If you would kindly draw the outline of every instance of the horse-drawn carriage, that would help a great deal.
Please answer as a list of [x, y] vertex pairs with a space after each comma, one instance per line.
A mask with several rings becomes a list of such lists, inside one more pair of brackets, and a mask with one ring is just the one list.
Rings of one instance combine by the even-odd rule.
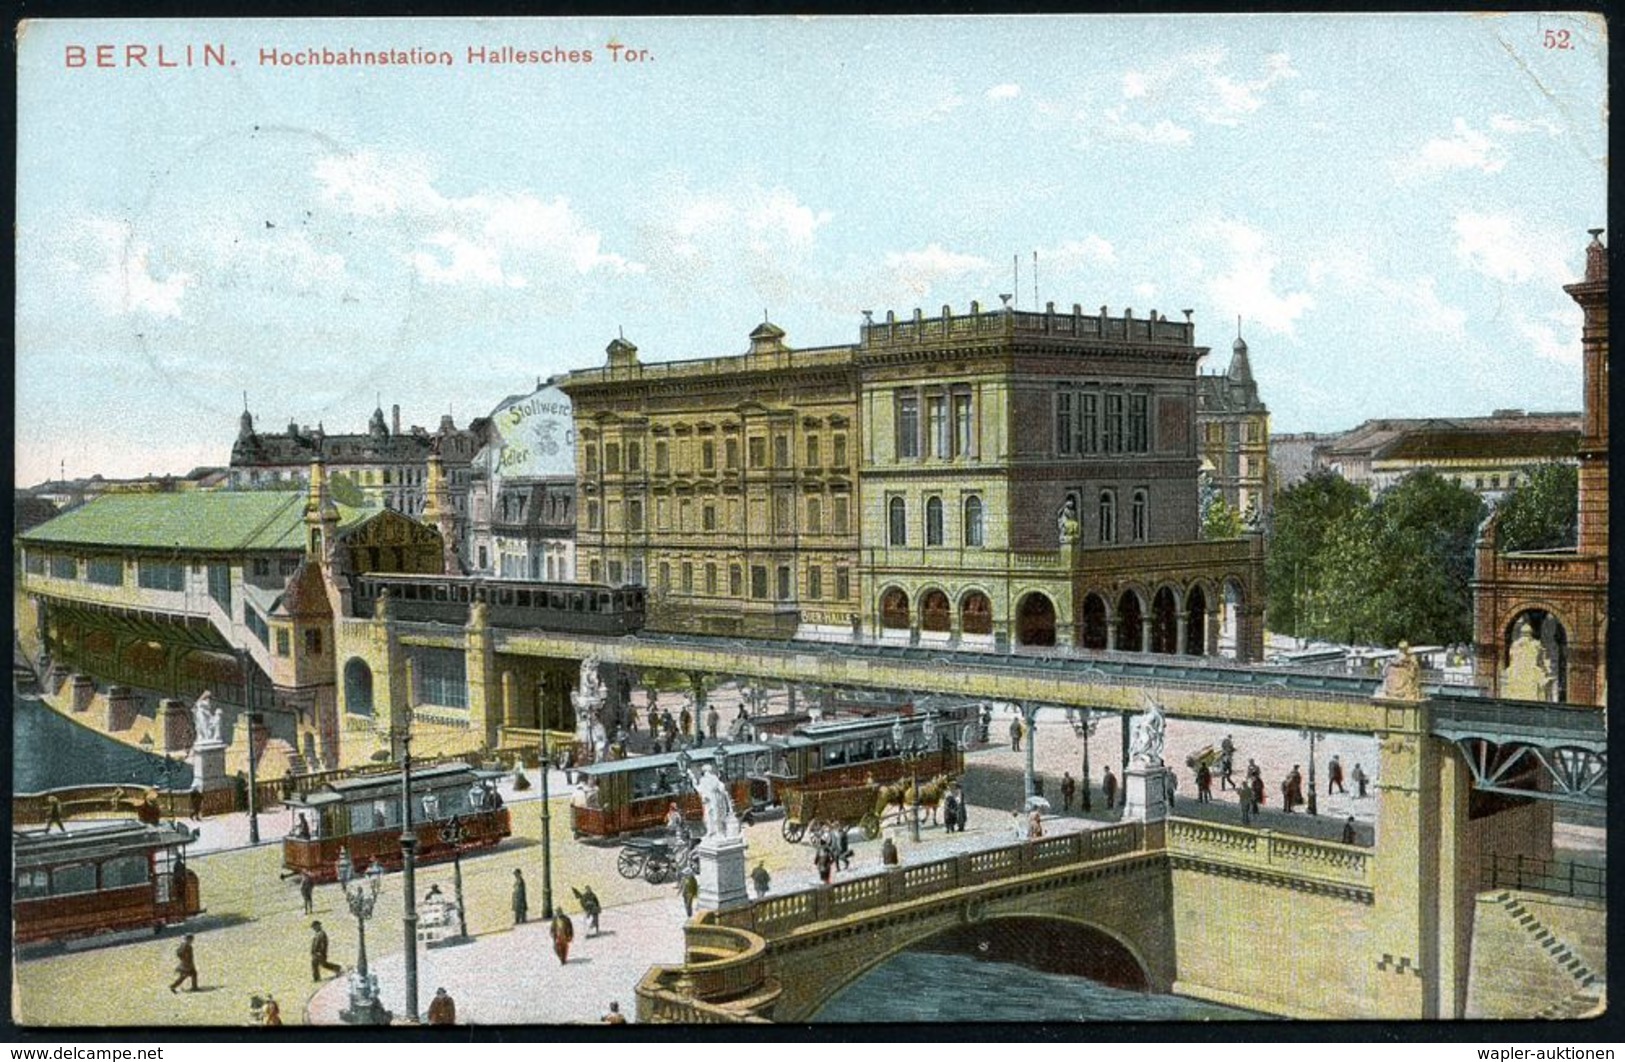
[[693, 858], [694, 844], [656, 838], [633, 837], [625, 840], [617, 861], [617, 869], [621, 876], [628, 879], [644, 878], [649, 884], [660, 884], [674, 879]]
[[811, 827], [827, 823], [836, 830], [860, 826], [868, 839], [876, 838], [880, 831], [880, 814], [876, 807], [880, 787], [864, 785], [824, 789], [797, 789], [786, 792], [784, 802], [785, 816], [781, 823], [781, 834], [792, 843], [798, 843]]

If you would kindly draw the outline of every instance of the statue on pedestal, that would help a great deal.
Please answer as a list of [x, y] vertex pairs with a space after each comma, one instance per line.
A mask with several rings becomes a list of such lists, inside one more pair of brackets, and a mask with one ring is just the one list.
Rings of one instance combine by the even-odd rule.
[[716, 774], [712, 766], [708, 764], [701, 768], [701, 773], [696, 777], [691, 776], [703, 803], [703, 818], [706, 838], [736, 836], [739, 828], [732, 804], [732, 797], [725, 782]]
[[221, 743], [221, 710], [213, 707], [211, 691], [205, 689], [194, 704], [195, 745]]
[[1382, 698], [1394, 700], [1424, 700], [1421, 684], [1421, 664], [1411, 652], [1407, 642], [1402, 641], [1399, 646], [1399, 656], [1388, 663], [1385, 667], [1382, 684], [1377, 695]]
[[1057, 513], [1057, 529], [1059, 543], [1064, 546], [1075, 542], [1079, 537], [1080, 529], [1075, 498], [1068, 496]]
[[602, 760], [607, 742], [607, 733], [599, 715], [607, 697], [605, 686], [598, 674], [599, 662], [595, 655], [590, 655], [581, 662], [578, 689], [571, 693], [571, 701], [577, 713], [577, 740], [594, 749], [598, 760]]
[[1131, 765], [1144, 767], [1161, 766], [1166, 724], [1160, 705], [1147, 698], [1147, 711], [1135, 717], [1132, 724], [1130, 748]]

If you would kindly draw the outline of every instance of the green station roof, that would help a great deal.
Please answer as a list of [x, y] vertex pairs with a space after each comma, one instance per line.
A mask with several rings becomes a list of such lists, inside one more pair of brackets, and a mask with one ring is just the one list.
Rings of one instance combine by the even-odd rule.
[[[169, 494], [107, 494], [19, 535], [22, 543], [217, 552], [303, 550], [305, 492], [192, 492]], [[359, 525], [383, 511], [375, 507], [358, 508], [338, 504], [340, 531]]]

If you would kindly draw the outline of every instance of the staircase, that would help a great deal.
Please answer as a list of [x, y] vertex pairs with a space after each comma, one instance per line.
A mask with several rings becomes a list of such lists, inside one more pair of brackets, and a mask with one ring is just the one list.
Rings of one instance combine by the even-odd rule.
[[1591, 989], [1605, 980], [1593, 972], [1575, 955], [1572, 949], [1561, 940], [1518, 900], [1509, 892], [1502, 891], [1493, 900], [1502, 906], [1507, 912], [1557, 964], [1573, 978], [1580, 989]]
[[1465, 1018], [1474, 1019], [1529, 1019], [1574, 1020], [1596, 1014], [1606, 998], [1606, 916], [1602, 901], [1511, 889], [1492, 889], [1476, 895]]

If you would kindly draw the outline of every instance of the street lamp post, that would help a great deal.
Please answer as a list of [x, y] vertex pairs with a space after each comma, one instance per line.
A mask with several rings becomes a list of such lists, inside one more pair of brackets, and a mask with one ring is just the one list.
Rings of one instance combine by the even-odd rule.
[[417, 917], [415, 901], [415, 850], [417, 841], [412, 823], [410, 733], [409, 726], [401, 730], [402, 768], [402, 830], [400, 838], [403, 874], [403, 921], [405, 948], [405, 1007], [408, 1022], [418, 1022], [417, 962]]
[[467, 834], [458, 816], [454, 816], [439, 828], [439, 839], [452, 847], [454, 866], [454, 888], [458, 912], [459, 936], [464, 939], [468, 936], [464, 903], [462, 878], [460, 867], [460, 844]]
[[541, 728], [541, 753], [540, 764], [541, 786], [541, 833], [543, 864], [542, 885], [542, 913], [544, 918], [551, 919], [554, 913], [552, 899], [550, 810], [550, 786], [549, 782], [550, 764], [550, 743], [545, 713], [540, 716]]
[[344, 1022], [354, 1024], [388, 1024], [391, 1016], [383, 1008], [377, 990], [376, 978], [369, 971], [366, 946], [365, 923], [373, 914], [383, 875], [382, 868], [374, 861], [366, 873], [358, 878], [347, 848], [341, 848], [338, 864], [338, 875], [348, 906], [358, 925], [358, 962], [350, 983], [349, 1006], [339, 1015]]
[[911, 840], [915, 843], [921, 842], [920, 821], [920, 791], [918, 779], [918, 767], [925, 751], [916, 739], [909, 744], [908, 759], [910, 770], [910, 783], [913, 796], [911, 826]]
[[1082, 763], [1081, 794], [1080, 808], [1084, 813], [1092, 810], [1091, 792], [1090, 739], [1099, 722], [1095, 717], [1092, 708], [1074, 709], [1068, 708], [1068, 714], [1077, 733], [1081, 736], [1083, 744]]
[[1316, 731], [1309, 729], [1300, 732], [1300, 736], [1307, 738], [1309, 745], [1309, 759], [1307, 809], [1307, 813], [1311, 815], [1318, 815], [1315, 752], [1316, 741], [1319, 736]]
[[244, 717], [247, 733], [248, 787], [247, 791], [249, 840], [250, 845], [257, 845], [260, 841], [257, 807], [256, 761], [254, 745], [254, 725], [256, 718], [253, 706], [251, 660], [246, 649], [239, 650], [240, 673], [243, 681], [244, 701]]

